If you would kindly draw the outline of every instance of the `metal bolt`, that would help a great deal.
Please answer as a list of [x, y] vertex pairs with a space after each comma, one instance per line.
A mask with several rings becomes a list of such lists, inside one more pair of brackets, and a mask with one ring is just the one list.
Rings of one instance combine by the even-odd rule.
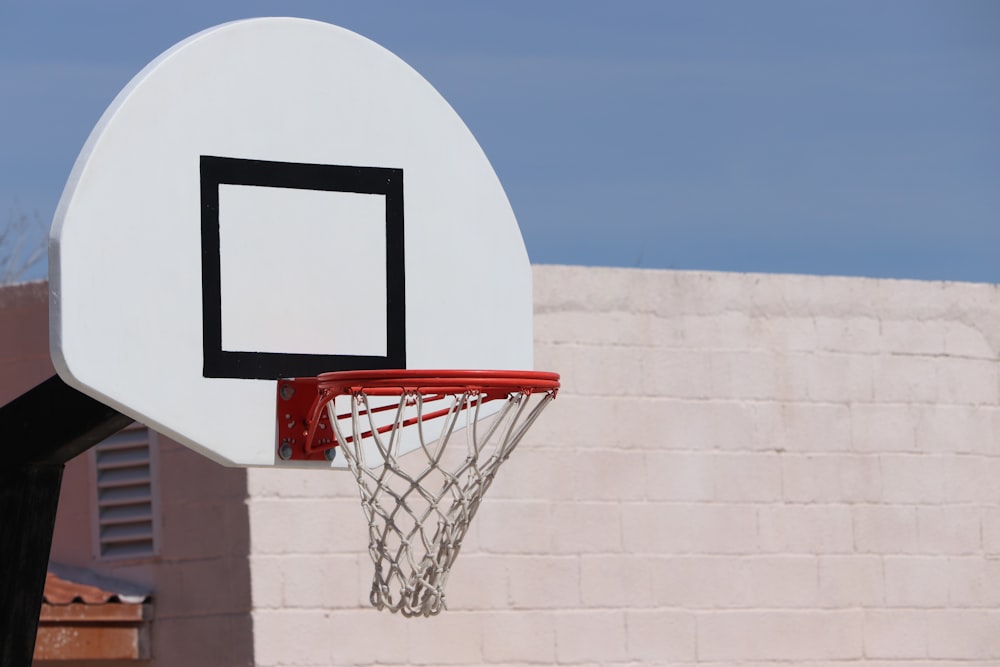
[[284, 400], [290, 400], [294, 396], [295, 392], [294, 387], [288, 384], [283, 384], [280, 389], [279, 392], [280, 397]]
[[283, 443], [279, 449], [279, 455], [282, 460], [287, 460], [291, 458], [293, 453], [292, 447], [288, 443]]
[[327, 461], [333, 461], [336, 457], [337, 449], [332, 447], [331, 448], [324, 450], [324, 456]]

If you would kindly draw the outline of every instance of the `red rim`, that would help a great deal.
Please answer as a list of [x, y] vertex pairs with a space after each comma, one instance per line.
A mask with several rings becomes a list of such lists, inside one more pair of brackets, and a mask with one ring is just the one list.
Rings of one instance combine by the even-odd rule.
[[384, 370], [343, 371], [324, 373], [318, 376], [319, 388], [339, 394], [352, 393], [363, 390], [369, 393], [387, 391], [418, 391], [433, 390], [437, 392], [452, 393], [475, 390], [490, 393], [497, 390], [516, 391], [556, 391], [560, 385], [560, 377], [557, 373], [537, 371], [497, 370], [400, 369]]

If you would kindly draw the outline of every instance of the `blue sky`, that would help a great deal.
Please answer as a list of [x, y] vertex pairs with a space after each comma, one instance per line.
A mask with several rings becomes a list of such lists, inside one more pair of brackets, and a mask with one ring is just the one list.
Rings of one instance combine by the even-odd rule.
[[76, 155], [108, 102], [148, 61], [188, 35], [229, 19], [288, 14], [337, 23], [381, 43], [415, 67], [449, 100], [476, 135], [506, 187], [533, 262], [637, 267], [851, 275], [1000, 282], [1000, 1], [655, 2], [370, 2], [226, 0], [164, 3], [1, 0], [0, 16], [0, 223], [12, 209], [34, 214], [47, 226]]

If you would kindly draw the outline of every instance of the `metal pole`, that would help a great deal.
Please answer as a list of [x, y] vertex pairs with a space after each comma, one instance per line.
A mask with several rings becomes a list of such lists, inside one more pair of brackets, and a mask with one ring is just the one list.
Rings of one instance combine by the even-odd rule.
[[56, 375], [0, 408], [0, 666], [31, 667], [63, 471], [65, 462], [128, 425], [132, 419], [68, 386]]

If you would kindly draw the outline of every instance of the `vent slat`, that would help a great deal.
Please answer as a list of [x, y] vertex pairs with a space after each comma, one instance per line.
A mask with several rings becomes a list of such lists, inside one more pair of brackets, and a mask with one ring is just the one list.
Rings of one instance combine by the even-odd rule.
[[101, 512], [100, 519], [102, 525], [106, 524], [124, 522], [129, 522], [141, 520], [152, 520], [152, 514], [153, 510], [151, 502], [141, 502], [122, 505], [108, 505], [103, 508]]
[[150, 474], [149, 465], [143, 466], [131, 466], [127, 468], [120, 468], [108, 470], [98, 470], [98, 484], [99, 488], [107, 488], [125, 486], [131, 486], [150, 483]]
[[106, 547], [102, 545], [102, 556], [106, 558], [115, 559], [140, 558], [152, 555], [154, 547], [151, 541], [144, 542], [113, 544], [108, 544]]
[[140, 426], [119, 432], [96, 446], [94, 450], [97, 502], [97, 522], [95, 529], [101, 557], [110, 559], [141, 558], [154, 555], [156, 550], [154, 528], [155, 509], [152, 494], [152, 478], [149, 430]]
[[102, 544], [127, 542], [152, 541], [152, 526], [147, 522], [136, 523], [131, 523], [106, 526], [101, 527], [101, 540]]
[[99, 451], [97, 454], [97, 465], [100, 470], [137, 465], [148, 465], [149, 461], [149, 454], [148, 445], [144, 445], [112, 450], [114, 451]]
[[100, 445], [101, 449], [105, 451], [111, 451], [129, 447], [144, 446], [148, 446], [149, 436], [147, 428], [142, 430], [128, 430], [122, 431], [111, 436], [105, 440]]

